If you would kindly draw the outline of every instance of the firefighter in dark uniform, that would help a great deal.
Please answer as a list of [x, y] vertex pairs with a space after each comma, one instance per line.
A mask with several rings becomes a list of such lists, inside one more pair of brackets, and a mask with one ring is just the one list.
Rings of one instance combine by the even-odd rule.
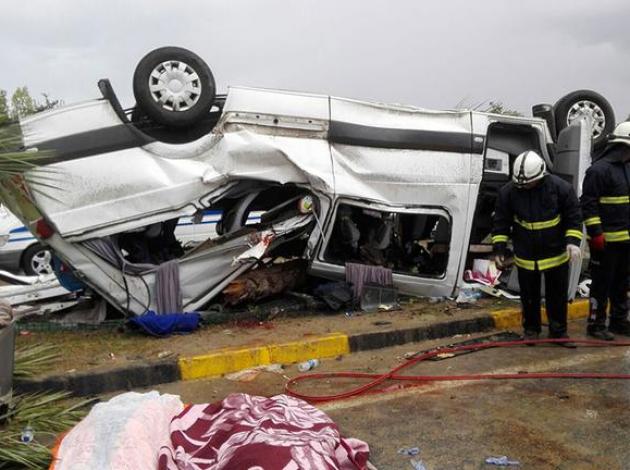
[[[567, 338], [567, 313], [569, 270], [569, 261], [578, 261], [581, 255], [580, 245], [583, 235], [579, 202], [572, 186], [555, 175], [547, 174], [544, 160], [535, 151], [526, 151], [518, 156], [514, 162], [512, 180], [499, 190], [495, 213], [492, 239], [497, 267], [502, 270], [505, 266], [505, 252], [508, 239], [512, 240], [519, 281], [523, 316], [524, 339], [538, 339], [541, 332], [541, 276], [544, 272], [545, 286], [545, 301], [549, 324], [549, 338]], [[571, 343], [557, 343], [569, 347], [576, 347]]]
[[[596, 338], [606, 340], [614, 340], [613, 333], [630, 336], [630, 323], [628, 319], [628, 307], [627, 294], [630, 257], [630, 149], [630, 121], [619, 124], [610, 136], [606, 148], [586, 172], [581, 200], [582, 209], [589, 238], [592, 283], [590, 290], [590, 312], [587, 329], [587, 334]], [[606, 313], [609, 300], [611, 305], [609, 325], [606, 329]]]

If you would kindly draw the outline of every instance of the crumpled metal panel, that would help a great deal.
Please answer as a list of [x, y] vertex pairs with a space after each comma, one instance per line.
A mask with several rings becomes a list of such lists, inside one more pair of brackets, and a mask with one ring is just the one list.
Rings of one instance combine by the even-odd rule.
[[[57, 234], [46, 241], [56, 252], [63, 256], [64, 260], [76, 270], [80, 276], [84, 280], [112, 304], [121, 310], [127, 310], [136, 314], [142, 314], [146, 309], [156, 309], [155, 290], [156, 277], [155, 271], [146, 273], [141, 276], [123, 275], [120, 269], [109, 263], [87, 248], [78, 243], [69, 243]], [[238, 257], [260, 242], [260, 235], [248, 229], [205, 250], [193, 251], [179, 260], [179, 270], [184, 310], [193, 310], [199, 308], [199, 299], [231, 277], [254, 265], [256, 259], [251, 256], [235, 262]], [[281, 243], [283, 236], [304, 228], [312, 221], [312, 215], [304, 215], [291, 218], [273, 225], [274, 241], [266, 247], [271, 248]]]
[[316, 123], [313, 116], [310, 120], [313, 130], [292, 129], [296, 119], [283, 120], [281, 116], [273, 127], [242, 123], [243, 113], [233, 113], [220, 124], [216, 134], [208, 135], [192, 143], [178, 145], [155, 142], [144, 146], [54, 164], [29, 172], [31, 178], [46, 178], [50, 185], [45, 191], [34, 192], [36, 203], [62, 236], [83, 239], [106, 235], [115, 232], [117, 226], [129, 230], [154, 222], [193, 213], [196, 208], [202, 208], [212, 200], [206, 197], [231, 181], [249, 179], [279, 183], [308, 184], [313, 190], [333, 194], [334, 188], [329, 146], [325, 138], [326, 123]]
[[[77, 235], [83, 232], [176, 209], [183, 215], [191, 215], [195, 209], [190, 203], [213, 189], [202, 182], [200, 176], [209, 167], [205, 163], [187, 159], [173, 160], [156, 156], [141, 148], [133, 148], [80, 159], [70, 160], [51, 165], [29, 172], [28, 177], [36, 180], [44, 178], [48, 185], [45, 190], [33, 191], [36, 203], [63, 236]], [[133, 225], [140, 226], [147, 224], [143, 221]], [[187, 210], [181, 209], [189, 205]]]

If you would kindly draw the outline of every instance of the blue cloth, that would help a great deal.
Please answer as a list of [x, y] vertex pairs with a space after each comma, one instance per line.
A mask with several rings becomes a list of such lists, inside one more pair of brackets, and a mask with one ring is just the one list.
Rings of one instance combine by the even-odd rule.
[[198, 328], [200, 320], [200, 314], [196, 313], [175, 313], [158, 315], [153, 311], [149, 311], [143, 315], [134, 317], [130, 319], [130, 323], [138, 327], [148, 334], [155, 336], [167, 336], [171, 334], [179, 334], [190, 333]]
[[77, 292], [85, 290], [86, 285], [76, 277], [74, 275], [71, 269], [64, 265], [58, 257], [53, 255], [52, 260], [52, 264], [53, 270], [61, 286], [71, 292]]

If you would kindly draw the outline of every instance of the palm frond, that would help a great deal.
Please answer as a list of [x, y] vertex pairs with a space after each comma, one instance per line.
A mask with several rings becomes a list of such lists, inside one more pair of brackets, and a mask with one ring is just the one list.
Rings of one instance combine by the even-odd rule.
[[58, 190], [59, 186], [55, 185], [53, 180], [44, 183], [45, 174], [60, 173], [50, 168], [41, 167], [52, 154], [47, 151], [38, 151], [24, 150], [22, 144], [22, 139], [19, 126], [15, 124], [11, 124], [13, 125], [0, 127], [0, 179], [16, 177], [16, 176], [25, 175], [25, 179], [29, 184], [31, 190], [48, 197], [50, 190]]
[[[9, 411], [0, 417], [0, 422], [6, 422], [5, 426], [0, 429], [0, 469], [9, 468], [24, 468], [31, 469], [47, 468], [52, 456], [49, 446], [60, 433], [68, 431], [85, 416], [87, 407], [93, 400], [82, 401], [72, 406], [68, 406], [67, 401], [70, 394], [65, 392], [55, 392], [24, 395], [14, 397], [9, 405]], [[22, 431], [28, 426], [33, 430], [34, 436], [33, 441], [27, 444], [21, 442]]]
[[44, 469], [48, 467], [52, 455], [50, 450], [45, 446], [36, 442], [28, 444], [22, 443], [20, 439], [21, 432], [11, 431], [0, 431], [0, 443], [3, 443], [0, 447], [0, 469], [14, 469], [18, 468], [35, 469]]
[[32, 377], [48, 369], [60, 355], [58, 350], [53, 345], [36, 345], [18, 348], [15, 350], [14, 369], [14, 377], [19, 378], [25, 378]]
[[[20, 468], [32, 469], [47, 468], [52, 455], [48, 446], [52, 444], [56, 436], [70, 429], [86, 415], [88, 406], [95, 400], [91, 399], [72, 403], [70, 392], [40, 392], [38, 393], [18, 395], [11, 398], [6, 411], [0, 415], [0, 462], [0, 470]], [[60, 356], [58, 348], [53, 345], [37, 344], [15, 349], [14, 376], [19, 378], [30, 377], [47, 370]], [[33, 429], [34, 437], [33, 441], [27, 444], [21, 441], [22, 432], [27, 426]]]

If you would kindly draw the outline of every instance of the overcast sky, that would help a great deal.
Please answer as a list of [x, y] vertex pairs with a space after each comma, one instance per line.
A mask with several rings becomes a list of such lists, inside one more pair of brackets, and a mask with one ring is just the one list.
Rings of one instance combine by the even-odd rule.
[[554, 102], [563, 94], [578, 88], [592, 88], [610, 99], [620, 119], [630, 114], [630, 2], [626, 0], [439, 0], [156, 0], [118, 0], [96, 1], [74, 0], [2, 0], [0, 19], [2, 69], [0, 87], [11, 92], [16, 86], [27, 85], [34, 95], [45, 91], [67, 103], [98, 97], [97, 79], [110, 78], [125, 107], [133, 104], [131, 81], [136, 62], [150, 49], [168, 44], [190, 48], [203, 57], [213, 69], [220, 91], [232, 84], [310, 91], [378, 101], [407, 103], [430, 108], [451, 108], [463, 101], [470, 106], [492, 98], [528, 114], [533, 103]]

